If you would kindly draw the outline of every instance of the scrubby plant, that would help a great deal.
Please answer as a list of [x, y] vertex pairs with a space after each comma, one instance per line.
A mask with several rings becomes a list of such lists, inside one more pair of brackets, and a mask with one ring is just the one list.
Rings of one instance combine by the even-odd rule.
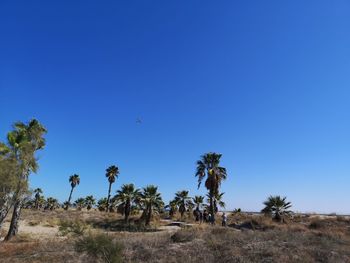
[[108, 263], [118, 263], [122, 262], [122, 253], [123, 249], [122, 245], [117, 242], [111, 237], [105, 234], [101, 234], [95, 235], [90, 234], [82, 237], [76, 241], [75, 246], [75, 250], [80, 253], [86, 253], [88, 256], [96, 261], [100, 261]]
[[83, 222], [78, 220], [73, 221], [67, 220], [61, 220], [59, 224], [59, 233], [63, 236], [70, 235], [79, 236], [84, 234], [87, 229], [87, 225]]

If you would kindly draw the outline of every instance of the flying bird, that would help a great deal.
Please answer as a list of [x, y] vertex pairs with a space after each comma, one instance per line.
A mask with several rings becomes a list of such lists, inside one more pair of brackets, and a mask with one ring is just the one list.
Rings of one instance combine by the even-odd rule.
[[141, 118], [137, 118], [136, 122], [137, 124], [141, 124], [142, 123], [142, 119]]

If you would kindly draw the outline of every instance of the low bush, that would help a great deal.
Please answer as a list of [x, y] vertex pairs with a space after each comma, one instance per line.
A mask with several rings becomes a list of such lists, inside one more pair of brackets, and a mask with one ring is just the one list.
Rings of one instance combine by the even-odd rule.
[[171, 236], [171, 240], [176, 243], [180, 243], [189, 242], [193, 240], [199, 236], [199, 233], [197, 229], [191, 228], [185, 228], [178, 231]]
[[89, 235], [82, 237], [76, 241], [75, 246], [75, 250], [80, 253], [85, 253], [91, 258], [98, 262], [115, 263], [122, 262], [122, 253], [123, 249], [122, 245], [118, 243], [111, 237], [105, 234], [101, 234], [95, 235], [89, 234]]
[[87, 225], [83, 222], [78, 220], [74, 221], [61, 220], [59, 227], [59, 233], [64, 236], [71, 234], [72, 235], [79, 236], [84, 234], [87, 229]]

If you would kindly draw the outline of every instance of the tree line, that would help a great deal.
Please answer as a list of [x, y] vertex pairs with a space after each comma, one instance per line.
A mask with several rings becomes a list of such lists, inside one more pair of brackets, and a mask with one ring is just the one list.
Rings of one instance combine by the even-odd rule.
[[[68, 198], [62, 205], [53, 197], [44, 198], [42, 189], [38, 188], [31, 193], [29, 189], [28, 181], [30, 174], [38, 172], [38, 165], [37, 152], [45, 147], [45, 136], [48, 130], [38, 121], [34, 119], [27, 123], [17, 122], [13, 125], [13, 129], [7, 135], [6, 143], [0, 143], [0, 230], [7, 214], [12, 209], [11, 223], [5, 241], [9, 240], [18, 233], [18, 223], [22, 208], [53, 210], [62, 206], [66, 210], [73, 206], [78, 210], [85, 208], [89, 210], [96, 205], [96, 200], [92, 195], [82, 198], [78, 198], [72, 205], [71, 200], [74, 189], [80, 184], [80, 177], [77, 173], [69, 176], [70, 190]], [[182, 219], [186, 212], [198, 211], [203, 207], [211, 214], [213, 222], [219, 207], [226, 207], [223, 198], [224, 193], [220, 192], [221, 183], [227, 178], [227, 170], [219, 164], [223, 155], [211, 152], [202, 155], [197, 162], [195, 175], [198, 180], [198, 189], [203, 183], [207, 190], [206, 201], [204, 196], [190, 197], [187, 190], [178, 191], [168, 205], [165, 205], [157, 186], [149, 185], [141, 189], [136, 188], [134, 184], [124, 184], [113, 197], [111, 194], [112, 186], [120, 174], [119, 167], [115, 165], [108, 167], [105, 173], [108, 183], [108, 190], [107, 197], [100, 199], [97, 203], [97, 208], [101, 211], [110, 212], [117, 211], [123, 214], [127, 223], [130, 215], [142, 211], [141, 219], [149, 226], [152, 216], [156, 213], [168, 209], [170, 217], [179, 212]], [[281, 220], [283, 216], [289, 214], [290, 202], [287, 202], [285, 197], [271, 196], [264, 202], [265, 208], [261, 211], [277, 220]], [[34, 198], [30, 197], [34, 194]]]

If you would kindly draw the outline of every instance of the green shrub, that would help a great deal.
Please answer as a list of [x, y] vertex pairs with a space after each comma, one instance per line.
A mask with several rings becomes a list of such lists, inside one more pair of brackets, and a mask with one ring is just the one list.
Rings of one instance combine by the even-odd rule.
[[63, 220], [61, 221], [60, 222], [59, 229], [59, 233], [64, 236], [70, 234], [74, 235], [79, 236], [84, 234], [87, 228], [87, 226], [84, 222], [76, 220], [77, 221], [71, 221]]
[[117, 263], [122, 262], [122, 252], [123, 248], [122, 245], [116, 242], [109, 236], [105, 234], [101, 234], [95, 235], [90, 234], [87, 236], [82, 237], [76, 241], [75, 246], [75, 250], [80, 253], [86, 253], [90, 257], [97, 261], [109, 263]]

